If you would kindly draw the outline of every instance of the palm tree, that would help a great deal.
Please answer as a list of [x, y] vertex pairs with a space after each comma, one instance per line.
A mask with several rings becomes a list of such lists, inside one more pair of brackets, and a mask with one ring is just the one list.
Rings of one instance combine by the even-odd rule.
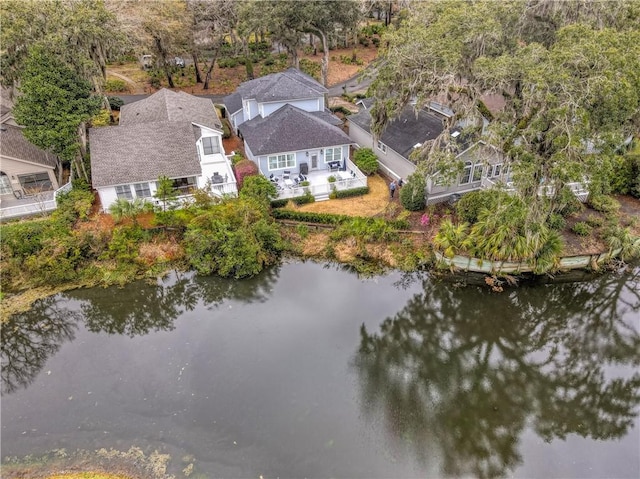
[[145, 206], [145, 202], [139, 198], [130, 201], [121, 197], [109, 207], [109, 212], [113, 217], [116, 223], [120, 223], [125, 218], [132, 218], [134, 224], [137, 225], [137, 215], [144, 211]]

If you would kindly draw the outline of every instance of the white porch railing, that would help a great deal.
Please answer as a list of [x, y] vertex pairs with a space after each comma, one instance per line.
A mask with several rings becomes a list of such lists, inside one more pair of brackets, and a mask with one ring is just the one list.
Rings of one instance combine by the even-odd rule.
[[[579, 201], [586, 202], [589, 193], [588, 188], [589, 181], [585, 180], [584, 182], [576, 182], [566, 183], [565, 186], [569, 188]], [[506, 192], [513, 193], [516, 191], [512, 182], [498, 182], [482, 176], [481, 183], [481, 188], [486, 189], [494, 188], [502, 186]], [[549, 184], [540, 186], [538, 190], [538, 196], [552, 196], [555, 192], [555, 186]]]
[[52, 193], [47, 191], [48, 194], [41, 193], [36, 195], [19, 200], [21, 203], [12, 206], [0, 207], [0, 219], [9, 219], [16, 218], [38, 214], [44, 214], [53, 211], [57, 208], [57, 203], [56, 199], [60, 194], [68, 192], [73, 188], [70, 182]]
[[[345, 190], [367, 186], [367, 176], [362, 173], [352, 161], [348, 160], [346, 162], [347, 171], [324, 174], [314, 177], [314, 172], [310, 172], [307, 177], [310, 184], [307, 186], [295, 186], [284, 188], [278, 191], [278, 198], [283, 199], [304, 196], [308, 190], [315, 198], [327, 197], [335, 190]], [[326, 179], [330, 176], [334, 176], [337, 180], [331, 183]], [[340, 174], [350, 175], [346, 178], [341, 178]]]

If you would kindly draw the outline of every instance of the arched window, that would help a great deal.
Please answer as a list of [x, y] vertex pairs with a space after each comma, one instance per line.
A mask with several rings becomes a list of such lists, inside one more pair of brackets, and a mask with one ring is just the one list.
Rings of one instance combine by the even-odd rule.
[[10, 194], [12, 193], [12, 189], [9, 176], [4, 173], [5, 172], [0, 171], [0, 194], [4, 195], [5, 194]]

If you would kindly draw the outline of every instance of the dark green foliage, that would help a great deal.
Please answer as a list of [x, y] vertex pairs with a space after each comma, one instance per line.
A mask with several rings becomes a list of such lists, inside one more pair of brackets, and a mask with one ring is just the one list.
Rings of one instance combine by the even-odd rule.
[[352, 114], [352, 112], [344, 106], [341, 105], [339, 106], [330, 107], [330, 110], [335, 113], [341, 113], [347, 116]]
[[223, 121], [222, 119], [223, 134], [223, 138], [226, 139], [230, 138], [231, 136], [231, 129], [229, 125], [228, 120], [224, 119]]
[[578, 222], [572, 227], [572, 231], [576, 234], [580, 236], [587, 236], [592, 233], [592, 227], [586, 223], [584, 222]]
[[74, 160], [79, 152], [78, 128], [82, 122], [87, 121], [100, 110], [101, 99], [92, 95], [91, 83], [82, 79], [68, 66], [55, 56], [40, 47], [30, 49], [21, 77], [20, 91], [22, 95], [18, 97], [13, 111], [17, 122], [25, 126], [24, 135], [34, 144], [57, 155], [66, 160]]
[[249, 176], [245, 178], [243, 187], [239, 194], [241, 198], [251, 199], [252, 198], [259, 201], [268, 203], [271, 200], [277, 196], [276, 186], [268, 179], [262, 175], [256, 175], [254, 176]]
[[404, 208], [410, 211], [419, 211], [423, 210], [426, 204], [425, 195], [426, 181], [424, 175], [420, 173], [415, 173], [411, 175], [400, 190], [400, 202]]
[[501, 192], [497, 190], [478, 190], [463, 195], [456, 205], [456, 212], [461, 221], [473, 224], [477, 221], [480, 213], [484, 209], [494, 209], [497, 204], [506, 197], [507, 193]]
[[115, 259], [121, 262], [125, 262], [134, 263], [138, 256], [139, 243], [149, 235], [138, 225], [132, 226], [124, 226], [116, 227], [113, 231], [112, 237], [109, 243], [107, 250], [104, 255], [107, 258]]
[[611, 179], [610, 179], [612, 192], [623, 194], [630, 194], [636, 198], [640, 198], [640, 153], [629, 153], [623, 156], [618, 156], [613, 159]]
[[560, 191], [556, 200], [556, 205], [555, 210], [561, 215], [565, 218], [576, 213], [580, 212], [584, 207], [583, 205], [577, 198], [569, 188], [565, 187], [560, 190]]
[[588, 201], [589, 206], [595, 210], [600, 212], [607, 213], [613, 213], [617, 211], [620, 207], [620, 203], [612, 197], [598, 194], [599, 195], [590, 195]]
[[59, 220], [68, 222], [70, 224], [74, 222], [78, 219], [85, 220], [88, 218], [92, 208], [94, 199], [94, 194], [89, 190], [87, 186], [81, 186], [79, 185], [72, 188], [69, 192], [65, 193], [59, 194], [56, 200], [58, 206], [52, 215], [52, 218], [57, 221]]
[[221, 276], [239, 278], [252, 276], [260, 272], [264, 267], [274, 263], [282, 249], [282, 241], [276, 226], [270, 222], [265, 208], [255, 201], [242, 199], [228, 201], [214, 207], [209, 211], [195, 218], [188, 227], [184, 240], [185, 249], [189, 263], [201, 274], [217, 274]]
[[157, 183], [157, 189], [153, 197], [160, 201], [162, 205], [162, 211], [167, 211], [167, 209], [174, 209], [176, 205], [175, 206], [175, 201], [178, 195], [178, 190], [174, 186], [174, 182], [166, 176], [159, 176]]
[[478, 110], [482, 115], [485, 118], [490, 121], [491, 121], [495, 118], [491, 112], [487, 107], [483, 101], [479, 100], [478, 99], [477, 106]]
[[359, 148], [354, 154], [354, 162], [359, 169], [366, 175], [370, 175], [374, 173], [378, 170], [378, 160], [375, 154], [372, 149], [368, 148]]
[[122, 106], [124, 105], [124, 102], [120, 97], [110, 96], [109, 95], [108, 100], [111, 109], [117, 111], [119, 111]]
[[8, 224], [0, 226], [0, 232], [2, 239], [1, 243], [3, 256], [8, 256], [18, 258], [25, 258], [30, 255], [37, 254], [43, 247], [42, 243], [52, 226], [52, 219], [42, 219]]
[[346, 198], [365, 195], [369, 193], [369, 186], [365, 187], [361, 187], [343, 190], [337, 190], [335, 193], [336, 198], [340, 199], [341, 198]]
[[566, 225], [566, 221], [563, 216], [557, 213], [552, 213], [549, 217], [547, 221], [548, 226], [550, 229], [558, 231], [563, 229]]

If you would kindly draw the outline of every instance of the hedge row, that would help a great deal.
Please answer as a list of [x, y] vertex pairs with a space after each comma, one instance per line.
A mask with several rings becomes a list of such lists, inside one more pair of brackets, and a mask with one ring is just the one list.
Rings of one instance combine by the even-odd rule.
[[[361, 219], [372, 222], [376, 220], [375, 218], [365, 218], [325, 213], [306, 212], [280, 209], [274, 209], [272, 212], [272, 216], [277, 219], [280, 219], [296, 221], [325, 224], [332, 224], [336, 225], [357, 219]], [[392, 227], [399, 230], [409, 229], [410, 225], [408, 221], [404, 220], [388, 220], [387, 223]]]
[[301, 205], [314, 202], [315, 198], [311, 195], [303, 195], [297, 197], [277, 199], [271, 201], [271, 207], [275, 209], [277, 208], [281, 208], [287, 205], [290, 200], [297, 205]]
[[369, 187], [368, 186], [364, 187], [361, 187], [343, 190], [339, 190], [335, 191], [335, 196], [337, 199], [344, 198], [359, 196], [364, 195], [369, 193]]

